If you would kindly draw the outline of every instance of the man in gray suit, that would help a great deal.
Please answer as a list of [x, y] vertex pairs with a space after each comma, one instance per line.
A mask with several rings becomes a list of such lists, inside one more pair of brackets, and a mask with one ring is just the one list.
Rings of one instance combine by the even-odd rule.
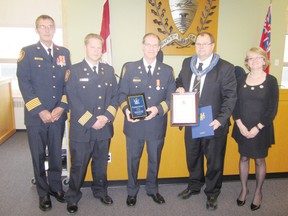
[[[199, 107], [211, 105], [212, 109], [213, 120], [209, 126], [214, 128], [214, 136], [199, 138], [192, 138], [192, 131], [190, 126], [185, 127], [185, 137], [186, 157], [189, 174], [189, 180], [188, 187], [178, 195], [183, 199], [187, 199], [192, 195], [199, 194], [202, 186], [206, 183], [205, 193], [207, 197], [206, 208], [214, 211], [217, 207], [217, 198], [221, 192], [223, 171], [227, 137], [229, 125], [229, 119], [236, 103], [236, 80], [234, 70], [234, 66], [228, 62], [220, 58], [214, 51], [215, 42], [213, 37], [209, 32], [201, 33], [197, 36], [195, 45], [196, 49], [196, 54], [191, 57], [184, 59], [180, 73], [176, 81], [177, 92], [181, 93], [194, 91], [196, 88], [199, 95]], [[207, 168], [206, 177], [204, 177], [204, 154], [207, 160]]]
[[[155, 202], [159, 204], [165, 203], [164, 198], [158, 193], [158, 182], [157, 180], [162, 148], [163, 148], [167, 124], [167, 114], [170, 104], [170, 96], [175, 90], [175, 81], [172, 68], [156, 59], [157, 54], [160, 48], [160, 40], [158, 36], [152, 33], [148, 33], [143, 38], [142, 46], [144, 57], [140, 61], [126, 63], [123, 67], [119, 87], [119, 104], [125, 116], [124, 128], [124, 132], [126, 136], [127, 155], [128, 165], [128, 187], [127, 185], [128, 196], [126, 202], [128, 206], [134, 206], [136, 203], [136, 198], [139, 188], [137, 180], [139, 165], [145, 141], [146, 142], [148, 157], [148, 170], [146, 182], [146, 191], [147, 195], [152, 197]], [[127, 102], [127, 95], [144, 93], [147, 104], [147, 112], [150, 114], [142, 120], [130, 118], [130, 111]]]

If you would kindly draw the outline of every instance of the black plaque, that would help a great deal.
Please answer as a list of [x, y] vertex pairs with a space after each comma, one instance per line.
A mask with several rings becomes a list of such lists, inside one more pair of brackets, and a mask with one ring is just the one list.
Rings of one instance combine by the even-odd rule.
[[131, 113], [130, 116], [133, 119], [140, 119], [145, 118], [148, 114], [146, 110], [147, 108], [145, 97], [144, 93], [140, 94], [128, 95], [127, 99], [128, 101], [129, 108]]

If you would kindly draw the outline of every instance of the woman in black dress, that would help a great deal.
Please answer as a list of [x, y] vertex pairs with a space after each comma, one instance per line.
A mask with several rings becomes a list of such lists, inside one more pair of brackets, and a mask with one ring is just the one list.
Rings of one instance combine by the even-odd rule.
[[266, 164], [265, 157], [267, 157], [269, 148], [274, 142], [274, 134], [273, 121], [277, 112], [279, 95], [279, 91], [277, 81], [275, 77], [264, 72], [269, 63], [266, 52], [261, 47], [253, 47], [247, 52], [245, 60], [245, 65], [250, 72], [238, 79], [238, 97], [233, 116], [235, 122], [232, 134], [232, 136], [238, 144], [238, 150], [240, 154], [239, 169], [242, 188], [241, 192], [237, 200], [237, 205], [242, 206], [245, 204], [248, 193], [247, 183], [248, 179], [250, 158], [254, 159], [256, 170], [256, 188], [254, 194], [253, 200], [250, 207], [252, 211], [259, 209], [262, 201], [262, 187], [265, 179], [266, 171]]

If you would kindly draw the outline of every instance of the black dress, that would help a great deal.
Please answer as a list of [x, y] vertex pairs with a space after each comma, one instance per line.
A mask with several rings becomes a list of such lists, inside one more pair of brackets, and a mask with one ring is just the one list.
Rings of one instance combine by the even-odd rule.
[[274, 132], [273, 121], [277, 112], [278, 106], [279, 95], [279, 91], [277, 81], [275, 77], [271, 75], [267, 75], [265, 80], [262, 84], [254, 86], [250, 86], [246, 84], [247, 75], [246, 75], [239, 78], [237, 88], [238, 99], [233, 113], [233, 117], [234, 121], [241, 119], [242, 123], [247, 127], [248, 131], [259, 123], [263, 124], [264, 127], [254, 138], [248, 139], [241, 134], [236, 122], [235, 122], [232, 133], [232, 137], [235, 139], [238, 144], [238, 150], [241, 155], [251, 158], [265, 158], [268, 154], [268, 149], [271, 145], [275, 143], [274, 136]]

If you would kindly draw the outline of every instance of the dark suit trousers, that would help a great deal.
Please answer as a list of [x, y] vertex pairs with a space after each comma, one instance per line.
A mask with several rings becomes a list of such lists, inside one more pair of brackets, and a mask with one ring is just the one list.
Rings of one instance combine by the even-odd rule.
[[[64, 132], [65, 126], [65, 122], [60, 123], [58, 122], [56, 123], [47, 124], [43, 124], [40, 126], [27, 126], [28, 141], [32, 158], [34, 172], [34, 176], [36, 181], [37, 191], [39, 196], [42, 197], [48, 194], [49, 189], [55, 192], [62, 190], [61, 173], [62, 175], [62, 161], [61, 157], [62, 151], [62, 140]], [[45, 165], [46, 151], [46, 147], [48, 147], [48, 166], [47, 175], [46, 177]]]
[[[132, 196], [136, 196], [139, 190], [139, 184], [137, 180], [138, 176], [139, 165], [143, 150], [144, 146], [145, 140], [140, 140], [131, 138], [126, 136], [127, 159], [128, 173], [128, 182], [127, 189], [128, 195]], [[163, 139], [150, 141], [146, 141], [146, 146], [148, 157], [148, 167], [146, 180], [146, 184], [145, 186], [147, 194], [154, 194], [158, 193], [158, 174], [161, 157], [161, 154], [164, 143], [164, 137]]]
[[84, 182], [85, 177], [90, 159], [92, 158], [92, 173], [93, 179], [92, 190], [95, 197], [101, 197], [107, 194], [107, 163], [110, 139], [101, 141], [80, 142], [70, 141], [71, 166], [70, 173], [69, 188], [65, 195], [66, 201], [69, 203], [78, 203], [82, 196], [82, 194], [80, 190]]
[[[221, 191], [223, 174], [224, 162], [226, 147], [227, 135], [218, 137], [214, 137], [209, 139], [203, 138], [191, 139], [191, 127], [186, 127], [185, 133], [185, 137], [186, 157], [189, 174], [189, 180], [188, 187], [193, 190], [201, 190], [201, 188], [205, 182], [206, 186], [204, 191], [207, 197], [213, 196], [217, 198]], [[206, 175], [204, 178], [204, 155], [207, 160], [207, 168]]]

